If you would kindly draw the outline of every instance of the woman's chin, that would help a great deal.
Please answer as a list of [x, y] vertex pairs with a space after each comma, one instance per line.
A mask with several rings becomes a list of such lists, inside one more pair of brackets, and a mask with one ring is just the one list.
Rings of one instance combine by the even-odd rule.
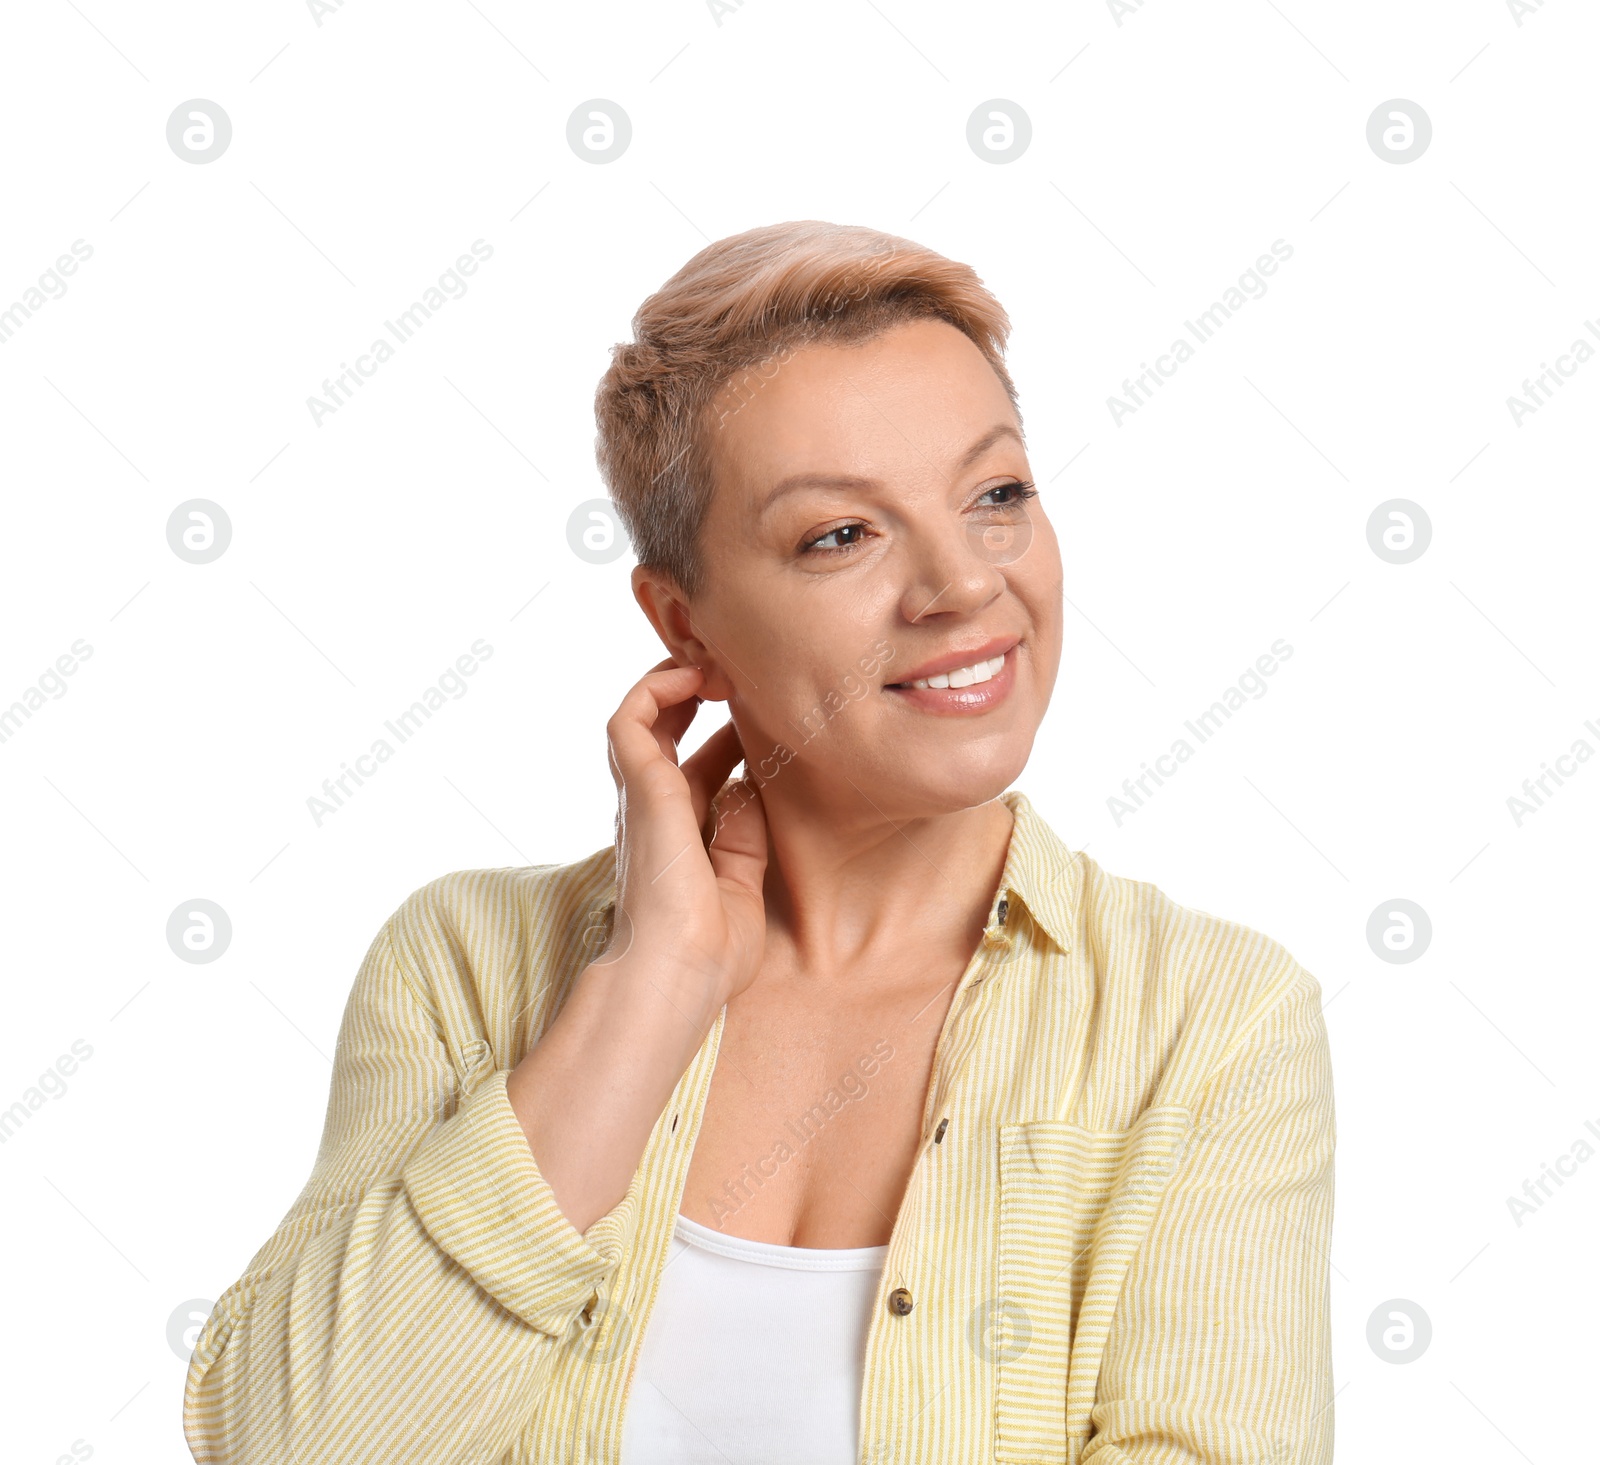
[[909, 749], [906, 757], [892, 768], [883, 770], [872, 785], [861, 784], [862, 790], [882, 813], [892, 819], [922, 818], [957, 812], [991, 802], [1012, 787], [1026, 763], [1026, 757], [945, 759], [938, 768], [911, 755]]

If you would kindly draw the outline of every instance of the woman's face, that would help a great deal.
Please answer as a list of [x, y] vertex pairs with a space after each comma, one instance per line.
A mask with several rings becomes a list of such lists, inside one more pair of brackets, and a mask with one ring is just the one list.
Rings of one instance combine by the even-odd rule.
[[[856, 345], [806, 344], [741, 377], [713, 405], [709, 426], [716, 487], [701, 534], [704, 591], [686, 603], [673, 592], [649, 592], [662, 614], [674, 652], [707, 668], [703, 698], [728, 701], [753, 776], [767, 797], [900, 820], [969, 807], [999, 796], [1020, 774], [1051, 695], [1062, 645], [1062, 571], [1056, 537], [1038, 498], [1023, 497], [1032, 476], [1007, 393], [979, 350], [961, 331], [941, 321], [916, 319]], [[998, 669], [982, 682], [939, 689], [906, 686], [911, 678], [979, 663]]]

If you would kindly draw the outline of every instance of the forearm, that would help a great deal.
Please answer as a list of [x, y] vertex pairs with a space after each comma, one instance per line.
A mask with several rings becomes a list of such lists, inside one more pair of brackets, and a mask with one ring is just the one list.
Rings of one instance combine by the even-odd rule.
[[665, 965], [631, 957], [586, 967], [554, 1022], [507, 1078], [507, 1097], [530, 1144], [537, 1165], [567, 1218], [581, 1233], [620, 1202], [641, 1159], [651, 1131], [717, 1015], [704, 981], [669, 972]]
[[[194, 1460], [213, 1465], [333, 1465], [389, 1465], [401, 1461], [497, 1458], [509, 1445], [540, 1393], [540, 1365], [554, 1341], [518, 1319], [462, 1265], [441, 1265], [442, 1257], [397, 1180], [371, 1190], [358, 1206], [320, 1222], [318, 1233], [256, 1268], [221, 1298], [191, 1359], [183, 1403], [184, 1432]], [[302, 1236], [319, 1218], [303, 1216], [293, 1229]]]

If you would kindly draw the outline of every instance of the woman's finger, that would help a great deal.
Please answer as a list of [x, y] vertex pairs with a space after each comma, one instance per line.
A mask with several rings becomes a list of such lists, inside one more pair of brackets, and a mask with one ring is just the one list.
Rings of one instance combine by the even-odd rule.
[[717, 879], [733, 882], [761, 901], [768, 856], [767, 822], [760, 792], [751, 779], [741, 778], [730, 785], [719, 797], [713, 835], [707, 852]]
[[684, 700], [662, 708], [653, 726], [653, 730], [662, 756], [674, 764], [679, 764], [678, 747], [702, 705], [701, 700], [697, 695], [691, 695]]
[[703, 828], [709, 812], [711, 801], [733, 770], [745, 756], [735, 725], [731, 719], [708, 736], [702, 745], [682, 763], [681, 770], [688, 782], [697, 825]]
[[[659, 781], [658, 764], [676, 765], [675, 741], [669, 734], [679, 720], [685, 728], [698, 704], [693, 695], [703, 680], [703, 672], [697, 667], [653, 669], [631, 687], [606, 725], [610, 763], [618, 788], [638, 795], [646, 792], [639, 780]], [[662, 787], [670, 788], [675, 780], [667, 780]]]
[[[677, 749], [700, 707], [701, 699], [697, 696], [692, 696], [668, 706], [663, 706], [654, 726], [662, 756], [675, 764], [679, 762]], [[674, 657], [668, 656], [652, 667], [647, 675], [652, 675], [664, 671], [688, 670], [679, 665]]]

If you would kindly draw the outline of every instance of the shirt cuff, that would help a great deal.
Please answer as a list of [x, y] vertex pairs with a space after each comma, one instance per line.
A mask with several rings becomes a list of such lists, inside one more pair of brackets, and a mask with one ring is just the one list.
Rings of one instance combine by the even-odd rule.
[[506, 1092], [509, 1069], [496, 1069], [485, 1075], [452, 1116], [431, 1132], [412, 1153], [401, 1173], [402, 1183], [420, 1220], [431, 1238], [507, 1310], [544, 1334], [562, 1337], [619, 1263], [625, 1237], [621, 1236], [622, 1205], [598, 1219], [581, 1234], [560, 1208], [538, 1166]]

